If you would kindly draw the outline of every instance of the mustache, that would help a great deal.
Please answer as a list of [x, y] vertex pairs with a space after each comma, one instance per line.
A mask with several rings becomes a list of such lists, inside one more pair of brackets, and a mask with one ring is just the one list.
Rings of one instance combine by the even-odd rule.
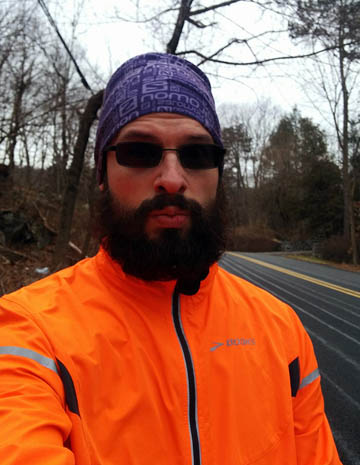
[[197, 201], [190, 199], [185, 198], [182, 194], [170, 194], [165, 193], [156, 195], [153, 199], [144, 200], [137, 209], [135, 215], [137, 218], [144, 217], [148, 216], [153, 210], [160, 210], [166, 207], [171, 206], [177, 207], [183, 210], [190, 212], [192, 216], [196, 216], [201, 215], [203, 208]]

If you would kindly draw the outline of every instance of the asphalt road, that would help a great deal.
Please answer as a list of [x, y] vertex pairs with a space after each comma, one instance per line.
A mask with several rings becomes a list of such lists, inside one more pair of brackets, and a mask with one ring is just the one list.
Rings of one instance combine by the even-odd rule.
[[220, 263], [223, 268], [263, 288], [290, 305], [297, 313], [311, 337], [319, 363], [326, 411], [343, 465], [360, 465], [360, 273], [348, 272], [321, 265], [312, 264], [276, 255], [242, 253], [237, 255], [228, 253], [222, 258]]

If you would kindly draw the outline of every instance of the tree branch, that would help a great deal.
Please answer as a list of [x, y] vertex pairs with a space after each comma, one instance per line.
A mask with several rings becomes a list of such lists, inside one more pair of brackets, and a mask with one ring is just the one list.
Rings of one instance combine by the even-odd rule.
[[189, 13], [189, 16], [192, 16], [202, 14], [206, 12], [210, 11], [223, 7], [228, 6], [234, 3], [236, 3], [243, 0], [229, 0], [218, 4], [196, 10]]
[[191, 5], [193, 0], [181, 0], [181, 4], [172, 37], [168, 43], [166, 48], [166, 52], [171, 54], [175, 54], [185, 22], [189, 15], [191, 9]]
[[213, 61], [215, 56], [216, 56], [222, 52], [227, 48], [231, 46], [232, 44], [237, 43], [244, 42], [243, 40], [237, 39], [232, 39], [225, 45], [212, 54], [210, 57], [205, 58], [197, 64], [200, 66], [206, 62], [207, 61]]
[[131, 19], [123, 17], [117, 14], [116, 10], [115, 16], [116, 20], [121, 20], [121, 21], [133, 23], [138, 24], [142, 24], [147, 23], [159, 18], [161, 16], [165, 14], [171, 12], [176, 11], [179, 9], [177, 8], [168, 8], [158, 13], [154, 16], [140, 20]]
[[190, 18], [187, 18], [186, 21], [187, 21], [191, 24], [198, 28], [199, 28], [203, 29], [207, 27], [215, 25], [213, 24], [215, 23], [211, 23], [206, 25], [200, 22], [201, 21], [196, 21]]
[[270, 62], [285, 60], [290, 60], [302, 58], [307, 58], [318, 55], [325, 52], [340, 48], [337, 46], [332, 46], [326, 47], [317, 51], [311, 52], [306, 54], [283, 56], [275, 57], [249, 62], [239, 62], [224, 60], [217, 59], [211, 58], [217, 55], [221, 51], [227, 48], [234, 43], [247, 43], [247, 40], [242, 40], [234, 39], [210, 56], [206, 56], [196, 50], [191, 50], [175, 53], [179, 55], [193, 54], [202, 58], [201, 65], [207, 61], [222, 64], [236, 66], [242, 66], [261, 65]]

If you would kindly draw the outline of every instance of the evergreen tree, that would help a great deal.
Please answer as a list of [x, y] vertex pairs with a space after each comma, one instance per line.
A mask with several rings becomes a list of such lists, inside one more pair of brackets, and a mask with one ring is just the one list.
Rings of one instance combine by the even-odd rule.
[[302, 117], [296, 108], [288, 115], [284, 116], [271, 136], [268, 145], [265, 150], [264, 162], [267, 166], [268, 177], [264, 192], [264, 207], [268, 212], [271, 227], [291, 236], [305, 237], [326, 236], [337, 232], [342, 219], [341, 198], [341, 174], [339, 169], [331, 160], [328, 153], [325, 135], [322, 130], [308, 118]]
[[234, 226], [248, 222], [248, 208], [247, 189], [249, 183], [247, 173], [247, 164], [249, 155], [251, 151], [251, 139], [244, 125], [240, 123], [224, 128], [222, 132], [223, 141], [227, 151], [224, 173], [224, 181], [227, 187], [229, 197], [231, 202], [233, 213], [233, 222]]

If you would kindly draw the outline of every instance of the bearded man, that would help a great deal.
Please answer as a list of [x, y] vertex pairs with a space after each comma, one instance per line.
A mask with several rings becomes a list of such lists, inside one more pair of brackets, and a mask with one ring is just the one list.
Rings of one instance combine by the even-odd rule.
[[0, 457], [2, 465], [154, 465], [336, 465], [340, 463], [324, 411], [318, 368], [310, 340], [294, 312], [269, 294], [219, 268], [217, 262], [225, 248], [226, 208], [221, 181], [225, 153], [209, 81], [202, 71], [189, 62], [173, 55], [149, 53], [129, 60], [116, 71], [106, 88], [96, 140], [95, 159], [101, 194], [98, 224], [101, 246], [98, 254], [1, 299], [0, 356], [1, 379], [0, 390]]

